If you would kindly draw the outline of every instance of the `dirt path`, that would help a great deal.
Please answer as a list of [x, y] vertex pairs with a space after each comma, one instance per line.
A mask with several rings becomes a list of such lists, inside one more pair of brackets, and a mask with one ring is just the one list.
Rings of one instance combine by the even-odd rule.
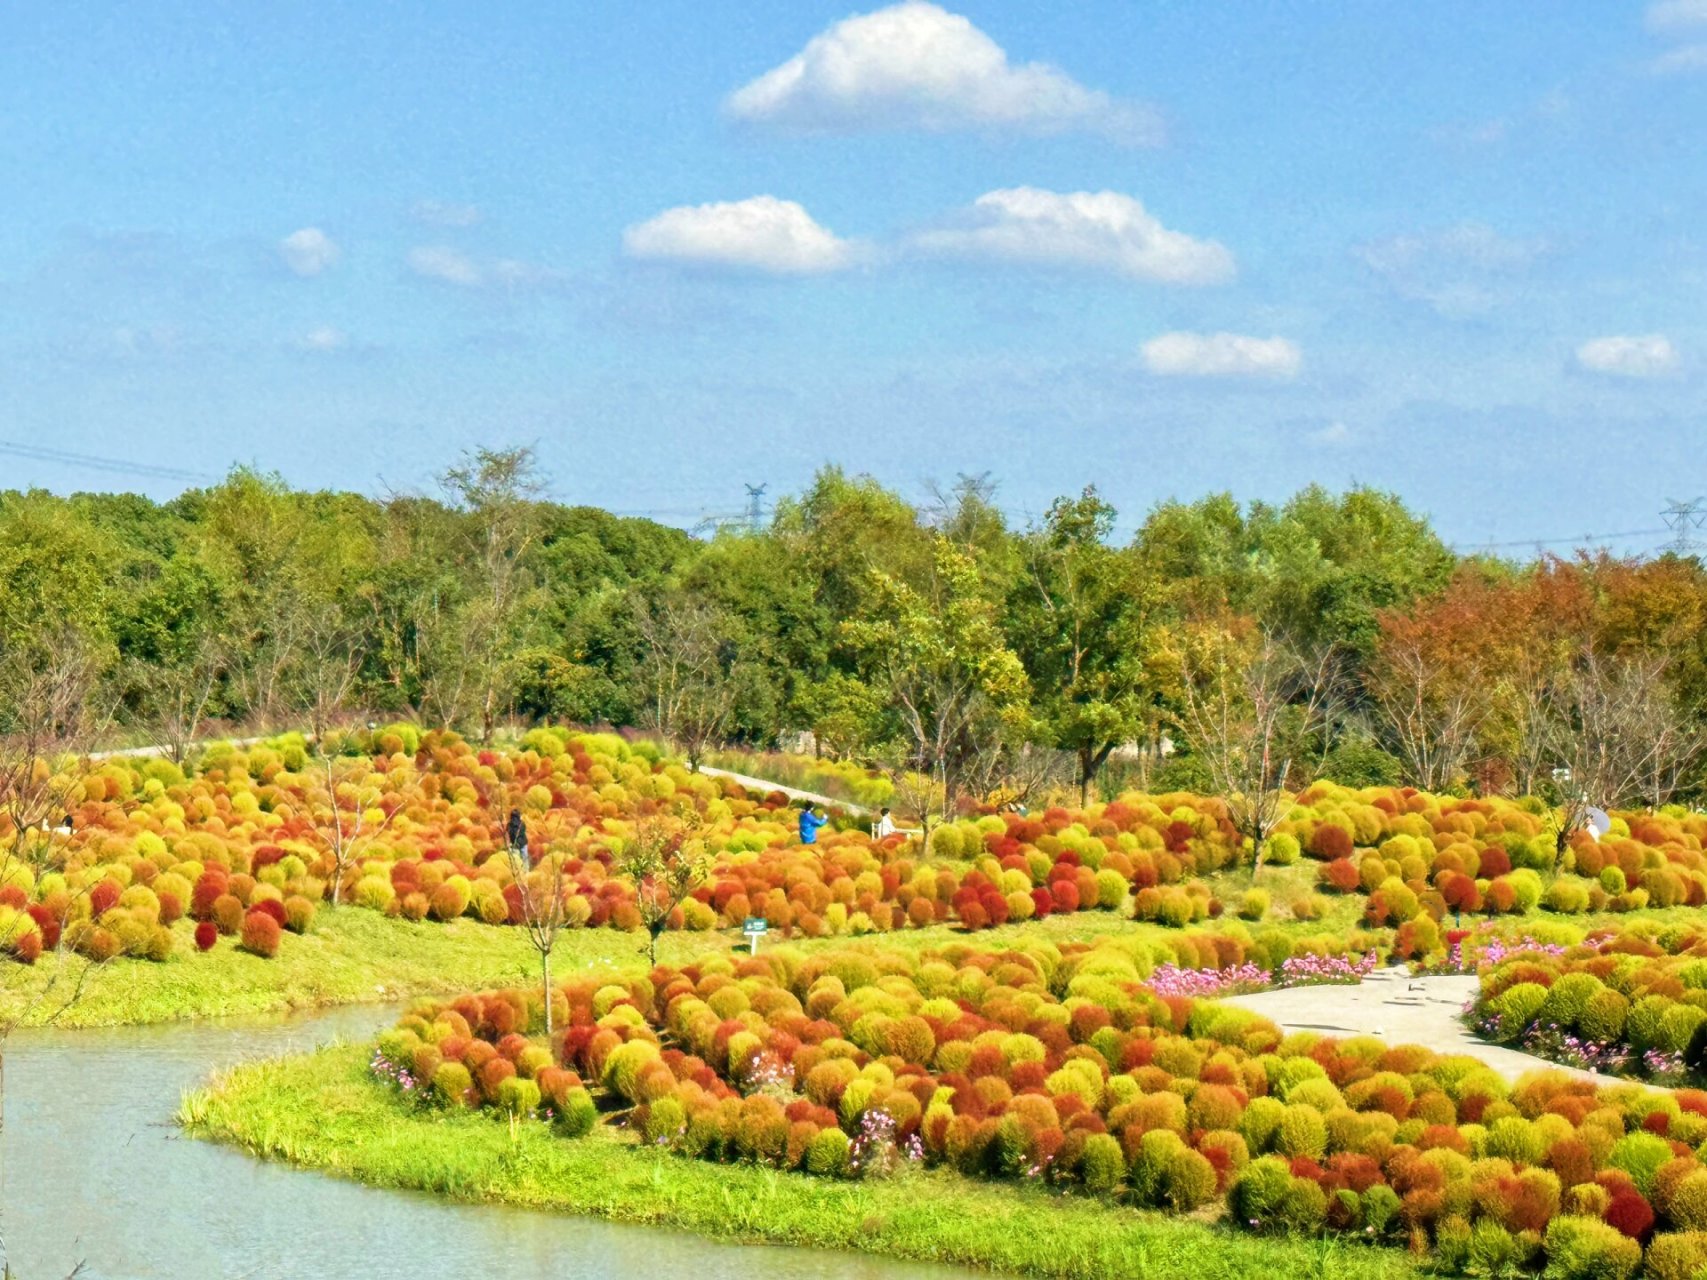
[[1441, 1053], [1469, 1055], [1485, 1063], [1509, 1080], [1535, 1070], [1553, 1070], [1604, 1084], [1615, 1083], [1617, 1078], [1549, 1063], [1528, 1054], [1477, 1040], [1459, 1019], [1460, 1012], [1479, 987], [1476, 976], [1413, 976], [1402, 967], [1376, 971], [1357, 986], [1308, 986], [1275, 990], [1228, 998], [1225, 1002], [1268, 1016], [1287, 1030], [1314, 1030], [1341, 1036], [1370, 1034], [1392, 1044], [1420, 1044]]

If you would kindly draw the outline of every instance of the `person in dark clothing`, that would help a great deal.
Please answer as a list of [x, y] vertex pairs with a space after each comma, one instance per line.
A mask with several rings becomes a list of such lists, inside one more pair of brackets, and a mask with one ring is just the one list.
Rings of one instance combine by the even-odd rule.
[[506, 838], [511, 848], [519, 851], [525, 849], [527, 845], [527, 829], [523, 818], [519, 809], [513, 808], [510, 813], [506, 830]]

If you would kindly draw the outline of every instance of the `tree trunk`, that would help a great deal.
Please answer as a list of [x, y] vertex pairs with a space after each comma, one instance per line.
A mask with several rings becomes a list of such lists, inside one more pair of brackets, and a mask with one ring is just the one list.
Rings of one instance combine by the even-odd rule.
[[546, 1042], [549, 1049], [553, 1029], [552, 1022], [552, 1002], [550, 960], [550, 948], [541, 948], [542, 964], [542, 993], [544, 1001], [544, 1027]]

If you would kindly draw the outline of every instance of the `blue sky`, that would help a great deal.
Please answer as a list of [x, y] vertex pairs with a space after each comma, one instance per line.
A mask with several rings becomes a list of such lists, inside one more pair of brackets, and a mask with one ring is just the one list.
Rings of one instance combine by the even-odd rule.
[[[1462, 545], [1658, 528], [1661, 501], [1707, 491], [1707, 0], [1595, 5], [1172, 3], [877, 5], [756, 1], [628, 6], [37, 4], [10, 6], [0, 41], [0, 440], [208, 474], [250, 461], [307, 487], [419, 488], [466, 446], [536, 440], [557, 496], [691, 524], [700, 512], [739, 508], [748, 480], [790, 492], [827, 460], [873, 472], [913, 497], [960, 472], [991, 471], [1019, 519], [1094, 481], [1131, 522], [1156, 499], [1215, 491], [1275, 499], [1310, 481], [1395, 488]], [[0, 485], [174, 491], [182, 483], [0, 453]]]

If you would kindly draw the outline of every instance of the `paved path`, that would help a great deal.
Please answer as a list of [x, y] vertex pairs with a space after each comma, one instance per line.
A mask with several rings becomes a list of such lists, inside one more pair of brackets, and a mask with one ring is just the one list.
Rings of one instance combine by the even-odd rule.
[[1535, 1070], [1554, 1070], [1602, 1084], [1614, 1083], [1616, 1078], [1548, 1063], [1534, 1056], [1477, 1040], [1458, 1017], [1479, 986], [1475, 976], [1413, 976], [1402, 967], [1376, 971], [1357, 986], [1310, 986], [1280, 989], [1227, 998], [1224, 1002], [1260, 1013], [1288, 1030], [1316, 1030], [1342, 1036], [1369, 1034], [1393, 1044], [1419, 1044], [1445, 1054], [1464, 1054], [1477, 1058], [1511, 1081]]
[[824, 807], [837, 809], [860, 815], [870, 815], [870, 810], [862, 805], [786, 786], [775, 782], [701, 764], [699, 772], [706, 775], [727, 778], [746, 788], [763, 793], [780, 792], [792, 799]]

